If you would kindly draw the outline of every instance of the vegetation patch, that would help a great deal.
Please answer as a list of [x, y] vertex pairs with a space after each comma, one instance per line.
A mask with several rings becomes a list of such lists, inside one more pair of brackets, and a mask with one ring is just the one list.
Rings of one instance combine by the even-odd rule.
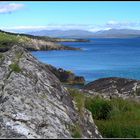
[[135, 94], [138, 96], [140, 96], [140, 88], [136, 88]]
[[12, 44], [14, 44], [18, 42], [18, 38], [16, 36], [7, 34], [5, 33], [0, 33], [0, 47], [6, 47]]
[[12, 64], [9, 65], [9, 66], [12, 70], [13, 71], [18, 73], [21, 72], [21, 69], [18, 64], [14, 63]]
[[77, 90], [75, 89], [73, 89], [69, 88], [68, 90], [71, 95], [71, 96], [76, 104], [76, 109], [77, 107], [78, 111], [80, 114], [81, 116], [83, 113], [83, 111], [85, 107], [85, 96]]
[[0, 54], [0, 59], [4, 58], [3, 57], [3, 54], [1, 52]]
[[76, 103], [78, 109], [80, 113], [82, 112], [82, 108], [85, 108], [91, 111], [92, 115], [96, 125], [97, 125], [100, 133], [101, 133], [104, 138], [140, 138], [140, 103], [130, 100], [124, 100], [120, 98], [115, 98], [110, 100], [104, 99], [100, 97], [87, 96], [86, 93], [80, 93], [78, 90], [74, 89], [69, 89], [69, 91], [73, 99]]
[[140, 136], [140, 103], [128, 100], [124, 100], [120, 98], [113, 99], [109, 101], [109, 100], [102, 99], [96, 98], [89, 98], [91, 99], [87, 99], [85, 103], [87, 109], [89, 109], [92, 113], [93, 118], [101, 133], [103, 137], [108, 138], [139, 138]]
[[82, 131], [80, 126], [78, 125], [80, 124], [75, 124], [77, 125], [72, 125], [69, 127], [71, 134], [73, 138], [81, 138], [82, 136]]
[[90, 111], [91, 111], [92, 115], [94, 119], [102, 120], [103, 119], [105, 120], [110, 118], [110, 114], [112, 110], [112, 108], [111, 104], [107, 101], [103, 99], [99, 98], [101, 97], [91, 98], [90, 97], [86, 99], [85, 103], [85, 107]]

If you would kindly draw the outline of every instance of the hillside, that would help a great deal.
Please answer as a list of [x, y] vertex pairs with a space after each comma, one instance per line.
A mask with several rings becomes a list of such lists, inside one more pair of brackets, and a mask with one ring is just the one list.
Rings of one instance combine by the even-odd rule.
[[[12, 47], [11, 46], [18, 44], [23, 47], [29, 50], [36, 50], [34, 51], [39, 50], [79, 50], [78, 48], [68, 47], [70, 46], [65, 46], [55, 43], [58, 42], [58, 40], [56, 39], [51, 38], [47, 37], [41, 37], [29, 35], [23, 34], [10, 33], [8, 32], [0, 31], [0, 52], [3, 52], [8, 50]], [[60, 41], [65, 41], [60, 39], [59, 40]], [[68, 39], [67, 40], [68, 42]]]

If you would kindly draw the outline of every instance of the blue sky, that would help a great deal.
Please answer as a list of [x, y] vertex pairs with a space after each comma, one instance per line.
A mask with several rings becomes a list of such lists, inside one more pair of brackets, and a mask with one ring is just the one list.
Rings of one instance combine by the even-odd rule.
[[99, 1], [97, 2], [93, 1], [85, 2], [87, 1], [76, 2], [72, 1], [62, 2], [50, 2], [46, 1], [42, 2], [38, 1], [39, 2], [24, 2], [11, 1], [7, 2], [0, 2], [0, 28], [6, 30], [17, 31], [15, 30], [22, 31], [36, 30], [51, 29], [60, 29], [64, 30], [69, 29], [80, 29], [92, 31], [104, 30], [114, 28], [125, 28], [140, 29], [140, 2], [138, 1], [132, 2], [134, 1], [128, 2], [117, 1], [115, 2], [107, 2]]

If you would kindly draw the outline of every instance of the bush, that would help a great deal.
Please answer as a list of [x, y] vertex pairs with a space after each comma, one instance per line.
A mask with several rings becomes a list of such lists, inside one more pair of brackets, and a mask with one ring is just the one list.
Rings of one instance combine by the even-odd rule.
[[110, 113], [112, 109], [112, 108], [109, 102], [100, 98], [96, 97], [98, 98], [93, 99], [95, 98], [91, 99], [93, 98], [87, 98], [85, 103], [85, 107], [90, 111], [91, 111], [93, 118], [94, 119], [100, 120], [104, 119], [105, 120], [110, 118]]

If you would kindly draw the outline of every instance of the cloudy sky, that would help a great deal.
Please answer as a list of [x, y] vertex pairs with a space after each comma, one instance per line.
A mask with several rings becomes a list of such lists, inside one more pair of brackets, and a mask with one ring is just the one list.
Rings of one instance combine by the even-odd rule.
[[91, 31], [105, 30], [113, 28], [122, 29], [120, 28], [140, 29], [140, 2], [138, 1], [132, 2], [120, 2], [122, 1], [114, 2], [100, 2], [91, 2], [81, 2], [46, 2], [48, 1], [40, 2], [22, 2], [11, 1], [7, 2], [0, 2], [0, 29], [4, 29], [2, 30], [21, 32], [19, 31], [27, 32], [33, 30], [56, 29], [66, 30], [69, 29], [79, 29]]

